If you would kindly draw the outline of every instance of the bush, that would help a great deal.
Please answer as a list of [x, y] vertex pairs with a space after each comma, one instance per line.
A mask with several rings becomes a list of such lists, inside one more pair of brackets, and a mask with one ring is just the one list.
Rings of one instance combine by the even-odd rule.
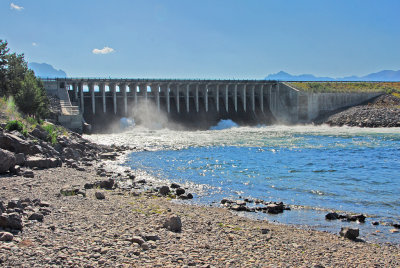
[[53, 145], [57, 143], [58, 131], [57, 127], [53, 125], [49, 124], [48, 124], [43, 127], [44, 129], [48, 134], [48, 141], [52, 143]]
[[13, 131], [15, 130], [21, 133], [25, 136], [28, 134], [26, 129], [22, 122], [21, 122], [17, 120], [10, 120], [12, 121], [8, 121], [5, 127], [5, 129], [9, 131]]

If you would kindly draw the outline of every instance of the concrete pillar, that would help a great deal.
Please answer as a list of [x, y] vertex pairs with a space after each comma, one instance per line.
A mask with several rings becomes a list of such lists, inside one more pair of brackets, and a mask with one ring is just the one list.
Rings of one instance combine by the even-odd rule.
[[72, 84], [73, 90], [74, 101], [75, 103], [78, 99], [78, 88], [76, 83], [74, 83]]
[[234, 102], [235, 112], [237, 112], [237, 98], [238, 90], [237, 92], [238, 84], [235, 84], [234, 86], [234, 90], [233, 94]]
[[129, 83], [130, 93], [130, 94], [134, 96], [134, 105], [136, 108], [138, 103], [137, 92], [137, 84], [135, 83], [131, 83], [130, 85]]
[[243, 108], [246, 113], [246, 105], [247, 107], [246, 102], [246, 84], [244, 84], [242, 90], [241, 96], [242, 98]]
[[252, 111], [255, 112], [255, 86], [253, 85], [249, 86], [251, 87], [251, 99]]
[[158, 112], [160, 112], [160, 92], [159, 85], [157, 84], [153, 84], [152, 86], [151, 84], [152, 90], [153, 92], [153, 87], [156, 95], [156, 103]]
[[229, 84], [225, 85], [224, 95], [225, 105], [226, 112], [228, 112], [229, 108], [228, 110], [229, 104], [229, 85], [227, 85]]
[[114, 114], [117, 114], [117, 103], [116, 88], [116, 84], [110, 83], [112, 84], [109, 84], [110, 91], [112, 92], [113, 96], [113, 104]]
[[219, 112], [219, 84], [217, 84], [216, 87], [214, 95], [215, 100], [216, 104], [217, 112]]
[[170, 113], [170, 94], [169, 87], [170, 89], [170, 84], [167, 84], [166, 91], [166, 96], [167, 108], [167, 112]]
[[140, 94], [143, 96], [144, 96], [145, 103], [147, 104], [148, 95], [147, 88], [147, 84], [143, 84], [139, 85]]
[[105, 84], [103, 83], [101, 84], [99, 84], [99, 89], [101, 93], [102, 97], [103, 111], [103, 113], [106, 113], [106, 103], [105, 88]]
[[83, 85], [81, 82], [78, 86], [78, 89], [80, 93], [80, 109], [83, 115], [84, 111], [84, 98]]
[[94, 85], [95, 84], [91, 83], [88, 85], [91, 98], [92, 108], [92, 113], [95, 114], [95, 98]]
[[203, 93], [205, 108], [206, 112], [208, 112], [208, 86], [206, 83]]
[[189, 112], [189, 107], [190, 109], [189, 105], [189, 101], [190, 85], [188, 84], [187, 83], [186, 88], [185, 100], [186, 102], [186, 111]]
[[123, 94], [124, 106], [124, 115], [127, 116], [128, 114], [127, 96], [126, 85], [127, 84], [120, 84], [119, 87]]
[[177, 84], [175, 90], [175, 94], [176, 104], [177, 112], [180, 113], [180, 95], [179, 97], [180, 92], [179, 88], [180, 86], [181, 85]]
[[196, 84], [195, 93], [195, 104], [196, 112], [199, 112], [199, 84]]
[[259, 93], [260, 107], [261, 111], [264, 112], [264, 85], [262, 85], [261, 84]]

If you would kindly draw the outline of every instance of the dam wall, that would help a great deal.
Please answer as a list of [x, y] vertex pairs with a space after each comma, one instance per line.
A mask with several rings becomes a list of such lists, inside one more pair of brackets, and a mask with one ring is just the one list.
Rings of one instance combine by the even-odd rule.
[[162, 79], [109, 79], [57, 78], [43, 81], [48, 94], [57, 95], [64, 106], [63, 115], [60, 119], [66, 122], [74, 114], [73, 125], [76, 126], [79, 115], [88, 123], [99, 130], [105, 126], [114, 123], [122, 117], [133, 117], [137, 123], [143, 123], [147, 121], [157, 122], [162, 125], [175, 122], [191, 128], [207, 128], [222, 119], [230, 119], [241, 125], [270, 124], [277, 123], [287, 124], [308, 123], [320, 116], [339, 109], [359, 104], [379, 95], [379, 93], [309, 93], [300, 91], [284, 82], [264, 80], [184, 80]]

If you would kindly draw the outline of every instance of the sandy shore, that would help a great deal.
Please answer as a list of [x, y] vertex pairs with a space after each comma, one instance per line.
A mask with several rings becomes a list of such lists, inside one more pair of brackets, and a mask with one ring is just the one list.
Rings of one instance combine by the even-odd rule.
[[[174, 203], [170, 199], [150, 193], [136, 196], [120, 190], [88, 189], [85, 197], [80, 195], [66, 196], [60, 194], [60, 189], [72, 186], [83, 189], [85, 183], [105, 180], [96, 174], [95, 164], [84, 171], [65, 167], [35, 171], [35, 178], [26, 178], [18, 176], [0, 178], [0, 193], [3, 201], [17, 198], [24, 199], [38, 199], [49, 204], [49, 214], [40, 222], [25, 219], [23, 232], [15, 233], [13, 242], [0, 242], [0, 264], [4, 267], [175, 267], [195, 266], [200, 267], [400, 267], [400, 249], [398, 245], [378, 244], [351, 241], [329, 233], [302, 229], [239, 217], [222, 208], [199, 207]], [[163, 222], [172, 214], [178, 215], [182, 222], [182, 231], [177, 233], [163, 228]], [[106, 199], [100, 200], [95, 197], [95, 192], [103, 192]], [[135, 180], [141, 180], [139, 175]]]

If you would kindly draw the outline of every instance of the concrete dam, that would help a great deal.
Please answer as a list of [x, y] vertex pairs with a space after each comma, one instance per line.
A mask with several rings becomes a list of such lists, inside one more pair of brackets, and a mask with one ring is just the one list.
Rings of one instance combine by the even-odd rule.
[[58, 78], [42, 80], [48, 94], [56, 96], [60, 99], [62, 113], [59, 117], [60, 123], [74, 129], [79, 129], [82, 119], [93, 126], [94, 130], [99, 130], [114, 122], [122, 117], [132, 117], [139, 123], [143, 121], [164, 119], [162, 123], [173, 122], [180, 123], [190, 128], [207, 128], [222, 119], [231, 119], [237, 123], [246, 125], [279, 123], [285, 124], [308, 123], [319, 116], [338, 109], [358, 104], [379, 95], [379, 93], [311, 93], [301, 92], [285, 82], [265, 80], [199, 80], [149, 79], [107, 79], [85, 78]]

